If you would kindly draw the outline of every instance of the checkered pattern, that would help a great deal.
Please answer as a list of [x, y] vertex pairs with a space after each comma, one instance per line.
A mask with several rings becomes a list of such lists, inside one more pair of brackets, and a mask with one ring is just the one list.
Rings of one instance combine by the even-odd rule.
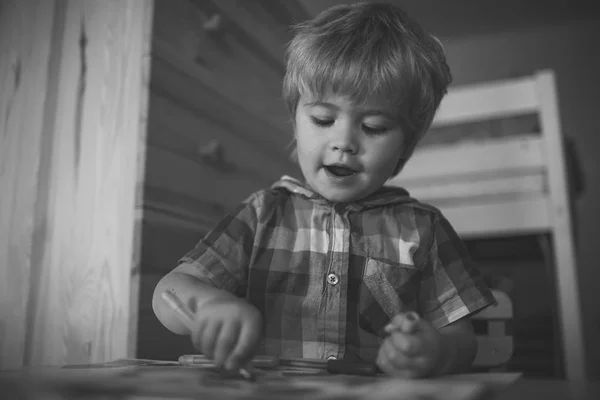
[[244, 297], [261, 311], [265, 321], [264, 336], [259, 349], [259, 354], [312, 358], [325, 358], [332, 356], [353, 360], [374, 361], [383, 336], [383, 328], [392, 316], [402, 311], [414, 310], [437, 327], [441, 327], [493, 303], [493, 297], [449, 222], [434, 208], [412, 199], [405, 190], [398, 188], [384, 188], [361, 202], [343, 205], [333, 205], [292, 178], [284, 177], [271, 188], [255, 193], [233, 213], [228, 216], [180, 261], [196, 266], [197, 276], [208, 277], [215, 286]]

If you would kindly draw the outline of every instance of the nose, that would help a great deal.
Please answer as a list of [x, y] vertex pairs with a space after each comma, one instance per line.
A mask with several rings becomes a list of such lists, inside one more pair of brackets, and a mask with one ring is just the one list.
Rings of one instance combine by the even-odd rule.
[[358, 144], [356, 136], [351, 127], [345, 126], [341, 126], [337, 129], [333, 130], [332, 135], [330, 139], [330, 147], [332, 151], [345, 153], [356, 154], [358, 150]]

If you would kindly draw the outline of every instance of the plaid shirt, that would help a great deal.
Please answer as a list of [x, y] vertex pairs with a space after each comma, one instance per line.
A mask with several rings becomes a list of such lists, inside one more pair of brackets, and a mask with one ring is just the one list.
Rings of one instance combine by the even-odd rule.
[[437, 209], [412, 199], [404, 189], [385, 187], [364, 200], [348, 204], [332, 204], [291, 177], [284, 177], [269, 189], [254, 193], [233, 213], [228, 216], [180, 261], [195, 266], [199, 277], [208, 277], [215, 286], [244, 297], [261, 311], [265, 322], [262, 339], [257, 354], [324, 359], [331, 356], [353, 360], [373, 361], [384, 336], [383, 328], [393, 316], [403, 311], [414, 310], [436, 327], [442, 327], [493, 303], [494, 299], [455, 231]]

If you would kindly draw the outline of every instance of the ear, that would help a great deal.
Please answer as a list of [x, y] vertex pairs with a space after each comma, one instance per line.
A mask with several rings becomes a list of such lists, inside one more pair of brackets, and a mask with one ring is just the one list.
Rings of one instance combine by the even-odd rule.
[[290, 149], [289, 159], [294, 163], [298, 163], [297, 150], [297, 146], [296, 141], [297, 137], [296, 120], [296, 114], [294, 114], [290, 119], [289, 121], [291, 126], [292, 126], [293, 136], [290, 142], [286, 147], [286, 149]]
[[297, 149], [294, 147], [289, 156], [290, 160], [295, 163], [299, 162], [298, 161], [297, 153]]
[[297, 153], [296, 139], [295, 132], [295, 128], [294, 130], [294, 136], [290, 142], [286, 147], [286, 149], [290, 149], [289, 159], [293, 162], [296, 163], [298, 162]]

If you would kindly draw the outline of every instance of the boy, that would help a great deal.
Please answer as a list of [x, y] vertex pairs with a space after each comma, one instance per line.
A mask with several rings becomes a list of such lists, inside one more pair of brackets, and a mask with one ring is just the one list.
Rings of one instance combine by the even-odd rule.
[[[297, 158], [305, 182], [285, 177], [268, 189], [253, 194], [181, 259], [181, 263], [160, 281], [154, 292], [153, 306], [158, 319], [174, 333], [189, 334], [194, 345], [218, 366], [231, 370], [244, 366], [254, 354], [374, 362], [385, 373], [406, 377], [425, 377], [468, 370], [477, 348], [468, 316], [495, 301], [454, 230], [437, 209], [412, 199], [404, 189], [383, 187], [386, 181], [400, 171], [430, 124], [451, 79], [440, 43], [397, 8], [387, 4], [368, 3], [334, 7], [298, 27], [288, 48], [283, 93], [293, 119]], [[193, 328], [184, 327], [159, 296], [163, 291], [173, 291], [186, 302], [195, 314]], [[417, 322], [406, 321], [411, 310], [420, 316]]]

